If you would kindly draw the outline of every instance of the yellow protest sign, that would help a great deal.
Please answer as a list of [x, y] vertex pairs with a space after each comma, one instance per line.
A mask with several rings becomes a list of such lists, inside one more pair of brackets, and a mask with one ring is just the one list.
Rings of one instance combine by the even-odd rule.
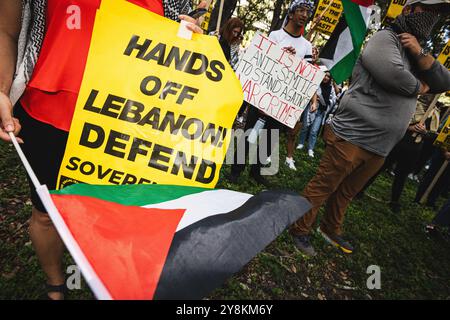
[[177, 36], [179, 24], [125, 1], [104, 0], [96, 16], [87, 63], [75, 110], [64, 158], [59, 172], [58, 185], [59, 189], [74, 182], [94, 184], [122, 184], [151, 183], [214, 187], [218, 180], [219, 172], [230, 140], [232, 123], [243, 100], [242, 89], [238, 80], [225, 58], [216, 38], [194, 33], [191, 41]]
[[204, 16], [203, 20], [200, 26], [202, 29], [203, 30], [206, 32], [208, 31], [210, 21], [212, 12], [213, 11], [214, 3], [216, 2], [212, 1], [208, 9], [208, 11]]
[[405, 6], [407, 0], [391, 0], [385, 19], [385, 21], [391, 21], [401, 14], [404, 6]]
[[440, 54], [437, 59], [440, 63], [450, 70], [450, 39]]
[[316, 11], [314, 15], [314, 19], [323, 14], [322, 18], [318, 24], [316, 30], [321, 33], [328, 35], [332, 35], [331, 34], [336, 26], [343, 11], [343, 6], [341, 0], [320, 0], [317, 6]]
[[[434, 143], [435, 145], [443, 148], [449, 151], [450, 151], [450, 117], [449, 117], [446, 122], [440, 133]], [[440, 63], [448, 69], [450, 70], [450, 40], [449, 40], [437, 59]]]
[[448, 118], [440, 133], [434, 143], [434, 145], [435, 145], [444, 149], [445, 149], [450, 152], [450, 117], [448, 117]]

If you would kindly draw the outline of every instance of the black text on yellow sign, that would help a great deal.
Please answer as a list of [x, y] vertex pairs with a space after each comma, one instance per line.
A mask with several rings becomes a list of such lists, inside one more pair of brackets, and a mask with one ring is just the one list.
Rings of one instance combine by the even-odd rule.
[[449, 117], [446, 122], [438, 136], [435, 141], [434, 144], [435, 145], [450, 152], [450, 117]]
[[438, 57], [438, 61], [442, 64], [448, 69], [450, 70], [450, 42], [449, 40], [439, 56]]
[[[116, 184], [157, 183], [214, 187], [228, 144], [232, 123], [242, 100], [242, 92], [239, 82], [226, 61], [216, 38], [195, 34], [192, 40], [177, 38], [178, 24], [149, 12], [126, 2], [117, 1], [101, 7], [101, 11], [97, 15], [86, 69], [76, 108], [63, 163], [60, 170], [59, 188], [75, 181], [96, 184]], [[128, 21], [122, 17], [130, 17]]]
[[[322, 19], [320, 21], [317, 26], [317, 31], [324, 34], [329, 35], [333, 32], [338, 22], [343, 10], [343, 8], [341, 0], [336, 0], [331, 3], [332, 0], [320, 0], [315, 13], [314, 19], [321, 15], [323, 13]], [[327, 10], [324, 14], [324, 12], [327, 8]]]

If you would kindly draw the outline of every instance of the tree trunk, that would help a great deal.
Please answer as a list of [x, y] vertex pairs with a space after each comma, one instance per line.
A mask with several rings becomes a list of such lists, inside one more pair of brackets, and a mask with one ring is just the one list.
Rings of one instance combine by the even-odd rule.
[[281, 16], [282, 8], [282, 6], [284, 2], [284, 0], [276, 0], [274, 8], [273, 18], [271, 24], [269, 32], [274, 31], [272, 30], [277, 30], [279, 29], [282, 22], [283, 16]]
[[[238, 0], [224, 0], [224, 4], [221, 23], [221, 27], [231, 18], [234, 11], [236, 7], [237, 3]], [[213, 11], [212, 10], [210, 21], [208, 28], [208, 33], [216, 30], [216, 28], [218, 20], [220, 5], [221, 0], [216, 0]]]

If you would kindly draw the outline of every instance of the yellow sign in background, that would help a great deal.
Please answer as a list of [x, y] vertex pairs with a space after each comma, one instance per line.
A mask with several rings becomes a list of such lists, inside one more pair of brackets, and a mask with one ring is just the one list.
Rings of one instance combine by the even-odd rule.
[[193, 33], [192, 41], [177, 36], [179, 24], [125, 1], [103, 0], [96, 17], [89, 54], [64, 157], [60, 170], [58, 181], [58, 188], [77, 182], [93, 184], [121, 184], [152, 183], [215, 187], [230, 138], [232, 124], [243, 99], [241, 85], [225, 58], [216, 38]]
[[208, 30], [211, 17], [211, 16], [215, 2], [216, 1], [211, 1], [211, 3], [206, 14], [205, 14], [202, 22], [200, 26], [206, 33]]
[[[341, 0], [335, 0], [323, 16], [316, 29], [319, 32], [330, 36], [336, 26], [343, 11], [343, 6]], [[328, 7], [332, 0], [320, 0], [317, 6], [316, 13], [315, 11], [314, 19], [322, 14], [327, 7]]]
[[[435, 145], [444, 148], [448, 151], [450, 151], [450, 117], [449, 117], [446, 122], [440, 133], [435, 141]], [[437, 60], [442, 64], [448, 69], [450, 70], [450, 39], [438, 57]]]
[[444, 149], [445, 149], [450, 152], [450, 118], [449, 116], [445, 124], [437, 138], [434, 143], [434, 145], [435, 145]]
[[391, 0], [385, 19], [385, 21], [391, 21], [397, 17], [399, 15], [400, 15], [405, 5], [407, 0]]
[[438, 57], [437, 60], [448, 69], [450, 70], [450, 40], [449, 40], [443, 50]]

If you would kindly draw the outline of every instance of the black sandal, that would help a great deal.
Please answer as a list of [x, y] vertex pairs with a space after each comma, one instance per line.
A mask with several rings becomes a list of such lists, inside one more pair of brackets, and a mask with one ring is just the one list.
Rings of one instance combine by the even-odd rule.
[[67, 296], [67, 287], [65, 283], [61, 285], [52, 285], [46, 284], [46, 289], [47, 291], [46, 296], [46, 300], [56, 300], [51, 298], [50, 297], [48, 294], [48, 293], [53, 292], [55, 292], [63, 294], [63, 301]]

